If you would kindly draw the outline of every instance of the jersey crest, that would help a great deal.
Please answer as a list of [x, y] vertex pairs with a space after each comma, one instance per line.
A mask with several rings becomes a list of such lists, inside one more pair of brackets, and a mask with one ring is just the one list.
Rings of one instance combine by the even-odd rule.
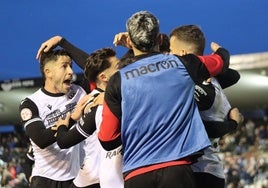
[[22, 109], [20, 114], [23, 121], [24, 121], [28, 120], [32, 118], [32, 112], [29, 108], [25, 108], [23, 109]]

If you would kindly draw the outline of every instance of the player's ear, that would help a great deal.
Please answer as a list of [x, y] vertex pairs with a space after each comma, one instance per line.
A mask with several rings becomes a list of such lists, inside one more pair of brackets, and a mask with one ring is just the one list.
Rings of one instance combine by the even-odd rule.
[[102, 81], [107, 82], [107, 80], [108, 82], [107, 77], [104, 72], [101, 72], [98, 76], [99, 80]]
[[52, 73], [51, 68], [50, 70], [50, 66], [49, 68], [48, 66], [44, 68], [44, 70], [45, 78], [49, 78], [53, 76]]
[[187, 55], [187, 51], [184, 49], [182, 49], [181, 52], [182, 55]]

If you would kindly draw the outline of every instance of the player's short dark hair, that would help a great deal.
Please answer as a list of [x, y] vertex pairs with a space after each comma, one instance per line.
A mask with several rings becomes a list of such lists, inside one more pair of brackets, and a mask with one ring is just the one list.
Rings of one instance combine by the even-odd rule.
[[53, 49], [46, 52], [42, 52], [40, 59], [40, 71], [43, 77], [45, 78], [44, 68], [47, 63], [51, 61], [58, 61], [56, 60], [60, 57], [58, 56], [69, 56], [71, 59], [71, 57], [67, 51], [63, 49]]
[[90, 54], [86, 61], [86, 65], [84, 70], [84, 74], [88, 81], [92, 82], [96, 82], [97, 77], [99, 73], [100, 73], [111, 66], [111, 64], [108, 59], [111, 57], [112, 57], [116, 56], [116, 53], [114, 49], [110, 48], [102, 48]]

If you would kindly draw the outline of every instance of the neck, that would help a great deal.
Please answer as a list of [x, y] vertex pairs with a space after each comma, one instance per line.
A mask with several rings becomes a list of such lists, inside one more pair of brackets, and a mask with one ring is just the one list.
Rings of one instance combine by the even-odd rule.
[[135, 56], [139, 56], [140, 55], [147, 54], [147, 52], [143, 52], [135, 48], [133, 48], [134, 57]]
[[[134, 56], [145, 55], [143, 54], [148, 54], [152, 51], [148, 52], [143, 52], [134, 47], [132, 48], [133, 50]], [[155, 52], [159, 52], [159, 46], [158, 45], [154, 47], [153, 51]]]
[[57, 91], [57, 89], [52, 85], [54, 84], [52, 84], [46, 80], [44, 85], [44, 89], [49, 92], [52, 93], [56, 94], [61, 92]]
[[107, 84], [108, 83], [104, 83], [102, 82], [100, 83], [96, 83], [96, 87], [103, 90], [104, 91], [105, 91]]

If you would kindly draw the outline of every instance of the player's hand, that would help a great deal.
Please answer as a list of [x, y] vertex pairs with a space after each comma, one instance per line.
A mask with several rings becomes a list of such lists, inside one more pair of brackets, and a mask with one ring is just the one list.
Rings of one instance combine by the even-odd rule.
[[86, 106], [89, 102], [94, 100], [94, 96], [91, 95], [91, 94], [87, 94], [89, 95], [86, 95], [82, 98], [80, 99], [75, 108], [72, 114], [71, 113], [71, 118], [76, 121], [80, 119]]
[[211, 42], [211, 48], [212, 52], [216, 52], [221, 46], [218, 44], [214, 42]]
[[232, 108], [229, 113], [229, 118], [235, 121], [236, 121], [237, 124], [240, 125], [243, 123], [244, 119], [243, 115], [239, 112], [238, 108]]
[[122, 32], [117, 34], [116, 34], [114, 38], [113, 43], [115, 46], [121, 46], [126, 47], [130, 49], [133, 48], [128, 44], [127, 40], [129, 36], [128, 32]]
[[104, 99], [104, 92], [100, 93], [99, 95], [95, 97], [92, 103], [87, 104], [84, 110], [84, 114], [90, 112], [92, 107], [94, 107], [98, 105], [103, 105]]
[[[65, 117], [60, 117], [56, 123], [52, 128], [51, 126], [51, 130], [57, 131], [59, 127], [60, 126], [65, 125], [67, 128], [69, 125], [69, 121], [71, 117], [71, 116], [70, 112], [68, 112]], [[57, 133], [55, 133], [54, 135], [56, 138], [57, 134]]]
[[40, 60], [41, 55], [43, 52], [47, 52], [54, 47], [58, 45], [58, 44], [62, 39], [62, 37], [60, 36], [55, 36], [42, 43], [37, 53], [36, 58], [36, 59]]
[[99, 105], [103, 105], [104, 99], [104, 92], [100, 93], [96, 98], [95, 96], [92, 107]]

